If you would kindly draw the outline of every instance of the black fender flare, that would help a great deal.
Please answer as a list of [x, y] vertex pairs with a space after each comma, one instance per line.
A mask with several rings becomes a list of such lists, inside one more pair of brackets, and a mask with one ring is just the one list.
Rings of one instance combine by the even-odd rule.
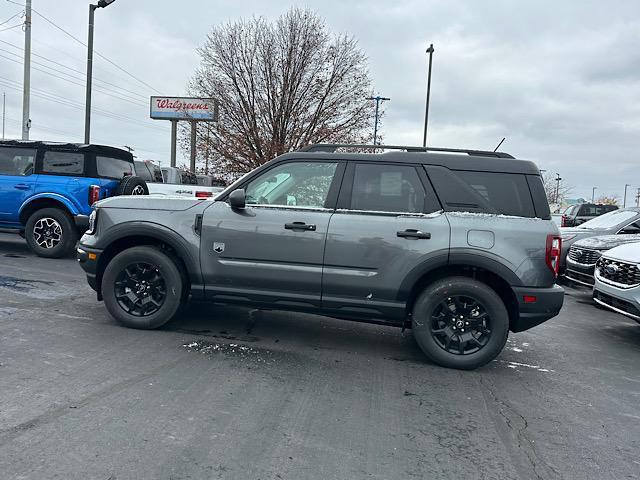
[[193, 284], [202, 284], [202, 277], [200, 272], [199, 257], [195, 257], [190, 251], [188, 241], [177, 232], [163, 225], [151, 222], [143, 221], [132, 221], [114, 225], [108, 229], [95, 245], [94, 247], [104, 251], [115, 242], [130, 237], [143, 236], [155, 239], [170, 246], [176, 253], [184, 263], [187, 270], [187, 274], [191, 280]]
[[447, 250], [445, 249], [436, 252], [431, 256], [412, 269], [403, 281], [398, 291], [398, 300], [405, 301], [408, 299], [413, 288], [420, 279], [435, 269], [447, 266], [452, 267], [464, 267], [479, 268], [492, 273], [499, 277], [511, 286], [523, 286], [521, 279], [517, 276], [513, 269], [508, 265], [498, 256], [488, 251], [465, 248]]

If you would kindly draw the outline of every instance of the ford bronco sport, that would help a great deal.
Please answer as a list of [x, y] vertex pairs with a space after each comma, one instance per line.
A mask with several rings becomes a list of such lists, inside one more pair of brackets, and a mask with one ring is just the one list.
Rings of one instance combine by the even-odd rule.
[[[166, 324], [189, 297], [221, 303], [236, 303], [275, 309], [312, 312], [339, 318], [411, 328], [420, 347], [431, 360], [446, 367], [470, 369], [486, 364], [502, 352], [509, 330], [520, 333], [557, 315], [563, 303], [563, 289], [556, 285], [561, 240], [549, 210], [538, 168], [531, 162], [516, 159], [505, 153], [427, 148], [351, 145], [313, 145], [301, 151], [284, 154], [252, 171], [222, 192], [215, 200], [140, 197], [107, 199], [96, 203], [89, 229], [81, 240], [77, 256], [91, 286], [116, 320], [128, 327], [150, 329]], [[387, 153], [339, 153], [348, 147], [376, 152], [384, 147]]]

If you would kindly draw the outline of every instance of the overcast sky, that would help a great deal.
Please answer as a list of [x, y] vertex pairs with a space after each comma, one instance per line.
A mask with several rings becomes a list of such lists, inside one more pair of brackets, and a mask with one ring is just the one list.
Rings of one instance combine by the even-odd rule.
[[[95, 49], [150, 86], [142, 84], [99, 57], [95, 59], [95, 81], [92, 141], [116, 146], [131, 145], [140, 158], [150, 158], [169, 163], [169, 122], [148, 120], [148, 97], [153, 94], [182, 95], [199, 59], [194, 49], [201, 45], [212, 25], [258, 14], [273, 19], [293, 5], [309, 7], [324, 18], [330, 31], [354, 35], [367, 56], [376, 92], [389, 97], [382, 129], [386, 144], [421, 145], [426, 85], [426, 48], [431, 41], [435, 46], [428, 144], [435, 146], [493, 149], [503, 136], [507, 138], [501, 149], [520, 158], [530, 159], [552, 174], [559, 173], [574, 188], [571, 196], [591, 197], [592, 186], [598, 187], [597, 194], [622, 194], [626, 182], [639, 188], [638, 161], [640, 120], [640, 2], [636, 1], [428, 1], [365, 1], [327, 0], [306, 2], [215, 0], [118, 0], [112, 5], [96, 12]], [[31, 138], [65, 141], [83, 141], [85, 48], [34, 13], [33, 23], [32, 122]], [[22, 47], [23, 34], [20, 28], [7, 28], [20, 23], [19, 15], [0, 26], [0, 88], [7, 93], [7, 136], [17, 138], [20, 133], [22, 72], [21, 51], [5, 42]], [[32, 0], [34, 9], [79, 39], [86, 42], [88, 8], [85, 0]], [[21, 12], [23, 7], [5, 0], [0, 0], [0, 23]], [[127, 101], [103, 94], [117, 90], [108, 82], [119, 86]], [[51, 75], [75, 76], [77, 85]], [[77, 73], [48, 62], [45, 58], [75, 69]], [[34, 62], [60, 70], [63, 75]]]

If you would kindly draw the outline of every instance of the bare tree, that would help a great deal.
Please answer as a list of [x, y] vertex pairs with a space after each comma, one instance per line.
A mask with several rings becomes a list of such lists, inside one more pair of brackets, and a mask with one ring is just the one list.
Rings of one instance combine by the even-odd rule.
[[[356, 40], [350, 36], [329, 34], [322, 20], [311, 11], [293, 8], [272, 23], [260, 17], [214, 27], [199, 50], [201, 63], [188, 87], [192, 96], [218, 98], [220, 106], [220, 123], [207, 126], [202, 122], [197, 129], [198, 160], [200, 164], [206, 154], [209, 158], [208, 169], [211, 173], [237, 175], [248, 171], [285, 152], [298, 149], [311, 143], [326, 142], [356, 143], [371, 141], [374, 110], [366, 98], [372, 92], [364, 53], [358, 48]], [[189, 143], [188, 128], [181, 131], [181, 146], [187, 149]]]
[[570, 194], [573, 188], [562, 180], [558, 183], [554, 176], [544, 173], [543, 172], [542, 179], [545, 192], [549, 204], [562, 203], [565, 198]]

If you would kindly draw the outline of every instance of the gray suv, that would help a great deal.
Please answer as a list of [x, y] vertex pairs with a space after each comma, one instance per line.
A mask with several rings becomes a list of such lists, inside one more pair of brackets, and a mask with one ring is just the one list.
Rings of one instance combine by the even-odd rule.
[[78, 258], [90, 284], [115, 320], [131, 328], [157, 328], [173, 318], [188, 298], [274, 309], [304, 311], [345, 319], [411, 328], [420, 347], [431, 360], [445, 367], [473, 369], [494, 359], [503, 349], [509, 331], [524, 331], [557, 315], [563, 303], [563, 289], [555, 285], [560, 255], [559, 231], [552, 220], [537, 166], [503, 153], [408, 147], [355, 146], [361, 151], [385, 148], [386, 153], [338, 153], [346, 145], [313, 145], [302, 151], [284, 154], [247, 174], [213, 200], [140, 197], [120, 197], [99, 202], [78, 248]]

